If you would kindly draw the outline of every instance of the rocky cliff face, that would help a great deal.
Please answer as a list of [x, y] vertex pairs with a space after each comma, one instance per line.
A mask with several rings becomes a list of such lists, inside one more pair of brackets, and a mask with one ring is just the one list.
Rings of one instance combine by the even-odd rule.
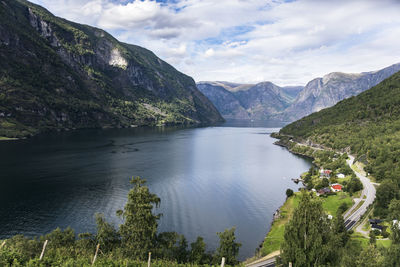
[[342, 100], [359, 94], [362, 92], [371, 88], [400, 70], [400, 64], [395, 64], [381, 70], [356, 74], [351, 74], [336, 72], [328, 74], [321, 78], [312, 79], [305, 87], [297, 86], [280, 87], [269, 82], [265, 82], [254, 85], [244, 85], [225, 82], [204, 82], [198, 83], [198, 88], [215, 104], [217, 108], [225, 118], [241, 119], [272, 120], [286, 122], [294, 121], [310, 114], [334, 105]]
[[330, 107], [342, 100], [359, 94], [362, 92], [371, 88], [400, 70], [400, 64], [395, 64], [384, 69], [378, 71], [355, 74], [349, 74], [337, 72], [328, 74], [321, 78], [317, 78], [309, 82], [304, 89], [299, 94], [293, 103], [283, 112], [277, 117], [289, 121], [294, 121], [312, 113], [328, 107]]
[[250, 116], [246, 110], [241, 104], [234, 94], [226, 89], [221, 85], [217, 83], [209, 82], [211, 83], [205, 82], [201, 82], [197, 84], [197, 86], [201, 92], [207, 96], [213, 103], [224, 118], [229, 119], [238, 119], [245, 120], [250, 119]]
[[55, 129], [101, 127], [128, 127], [132, 125], [181, 124], [212, 123], [223, 120], [215, 107], [197, 88], [192, 78], [180, 73], [171, 66], [158, 58], [150, 51], [137, 46], [121, 43], [102, 30], [84, 25], [77, 24], [54, 16], [45, 9], [23, 0], [0, 0], [0, 136], [18, 137], [30, 135], [43, 131]]
[[197, 84], [200, 91], [201, 91], [213, 102], [224, 118], [229, 119], [242, 119], [263, 120], [267, 120], [273, 115], [283, 111], [288, 107], [302, 87], [280, 87], [270, 82], [264, 82], [253, 85], [251, 84], [239, 84], [224, 82], [201, 82]]

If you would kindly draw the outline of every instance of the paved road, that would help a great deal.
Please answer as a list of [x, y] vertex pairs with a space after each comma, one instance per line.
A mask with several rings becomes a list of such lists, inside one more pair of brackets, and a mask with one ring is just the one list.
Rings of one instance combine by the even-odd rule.
[[[370, 180], [365, 176], [357, 171], [353, 170], [356, 175], [360, 180], [364, 186], [360, 199], [360, 201], [364, 201], [362, 205], [358, 208], [359, 201], [355, 203], [344, 215], [345, 226], [348, 231], [353, 228], [355, 224], [359, 221], [362, 216], [367, 210], [368, 206], [373, 203], [376, 194], [376, 190], [374, 186]], [[271, 258], [266, 260], [263, 260], [246, 265], [246, 267], [271, 267], [275, 266], [275, 258]], [[348, 161], [347, 159], [347, 164], [351, 167], [354, 162], [354, 157], [350, 155]], [[364, 200], [364, 195], [366, 197]]]
[[[375, 198], [376, 193], [376, 189], [372, 183], [367, 177], [357, 171], [353, 171], [362, 183], [364, 188], [360, 197], [360, 201], [364, 201], [360, 207], [356, 210], [355, 210], [359, 202], [357, 202], [344, 214], [345, 226], [348, 230], [352, 229], [356, 223], [360, 220], [361, 216], [367, 211], [368, 206], [372, 204]], [[354, 157], [350, 155], [347, 162], [350, 167], [354, 164]], [[364, 195], [366, 197], [364, 200]]]
[[246, 267], [275, 267], [275, 259], [274, 257], [263, 261], [256, 262], [246, 265]]

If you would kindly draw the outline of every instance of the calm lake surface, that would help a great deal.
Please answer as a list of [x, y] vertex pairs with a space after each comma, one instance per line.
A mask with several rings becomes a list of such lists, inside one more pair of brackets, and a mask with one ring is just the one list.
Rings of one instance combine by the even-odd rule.
[[31, 236], [45, 234], [58, 227], [64, 228], [70, 225], [77, 233], [95, 231], [94, 214], [101, 211], [111, 223], [119, 224], [114, 212], [124, 206], [130, 186], [129, 179], [133, 176], [140, 176], [147, 179], [150, 190], [161, 197], [161, 206], [157, 211], [164, 214], [158, 227], [160, 231], [174, 231], [184, 234], [190, 243], [199, 235], [204, 237], [210, 251], [218, 245], [217, 233], [236, 225], [237, 239], [243, 244], [240, 250], [240, 259], [252, 256], [269, 229], [273, 212], [284, 202], [286, 188], [299, 189], [290, 179], [298, 176], [312, 165], [309, 161], [289, 153], [286, 149], [273, 145], [274, 140], [268, 134], [280, 129], [253, 125], [249, 127], [232, 123], [217, 127], [181, 129], [173, 128], [146, 128], [103, 130], [89, 130], [43, 135], [26, 140], [11, 142], [0, 142], [0, 239], [19, 234]]

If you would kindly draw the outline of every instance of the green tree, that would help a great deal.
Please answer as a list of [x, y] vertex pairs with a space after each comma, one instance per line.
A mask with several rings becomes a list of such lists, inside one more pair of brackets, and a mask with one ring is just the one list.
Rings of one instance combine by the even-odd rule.
[[220, 240], [219, 245], [214, 256], [214, 261], [217, 265], [221, 260], [224, 256], [226, 260], [226, 264], [233, 265], [237, 264], [238, 262], [237, 258], [241, 244], [236, 242], [235, 231], [235, 227], [230, 228], [232, 229], [227, 229], [223, 232], [221, 233], [217, 233], [217, 236], [218, 234]]
[[385, 253], [384, 256], [384, 262], [383, 266], [388, 267], [398, 267], [400, 262], [400, 245], [398, 244], [393, 244], [392, 242], [392, 244]]
[[184, 263], [188, 261], [188, 259], [189, 253], [187, 249], [188, 245], [186, 238], [185, 239], [184, 235], [179, 235], [177, 243], [177, 245], [175, 248], [175, 253], [174, 253], [176, 261], [179, 263]]
[[383, 262], [383, 258], [379, 251], [374, 245], [370, 245], [363, 249], [356, 262], [357, 266], [370, 267], [381, 267]]
[[284, 264], [292, 262], [294, 266], [319, 266], [327, 263], [334, 253], [332, 249], [332, 231], [331, 233], [332, 224], [323, 210], [320, 200], [312, 198], [308, 192], [302, 192], [301, 199], [299, 205], [295, 210], [292, 218], [285, 227], [284, 240], [281, 249], [281, 254]]
[[376, 236], [374, 231], [370, 231], [369, 236], [369, 243], [372, 245], [376, 245]]
[[400, 220], [400, 200], [394, 199], [390, 201], [389, 208], [389, 212], [388, 217], [392, 220]]
[[161, 215], [157, 215], [153, 214], [153, 208], [158, 206], [160, 202], [160, 198], [155, 194], [150, 193], [148, 187], [143, 185], [147, 182], [139, 177], [136, 177], [131, 180], [133, 186], [128, 195], [128, 200], [123, 211], [117, 211], [118, 215], [123, 218], [124, 223], [120, 225], [119, 234], [121, 235], [123, 247], [125, 247], [127, 252], [132, 256], [136, 258], [144, 258], [147, 254], [153, 248], [158, 225], [158, 221]]
[[201, 237], [197, 237], [196, 241], [190, 244], [191, 248], [189, 257], [189, 261], [192, 263], [199, 264], [205, 264], [207, 260], [206, 249], [206, 245], [203, 238]]
[[287, 189], [286, 192], [286, 197], [288, 198], [292, 196], [293, 196], [294, 193], [292, 189]]
[[96, 219], [97, 231], [95, 238], [96, 239], [96, 243], [100, 244], [102, 251], [107, 251], [111, 250], [119, 243], [120, 239], [120, 238], [117, 232], [113, 226], [106, 221], [103, 214], [97, 213], [95, 216]]
[[399, 195], [399, 190], [397, 184], [390, 180], [384, 180], [377, 189], [376, 192], [376, 205], [375, 214], [378, 215], [383, 215], [383, 216], [387, 214], [387, 209], [390, 203], [393, 199], [397, 199]]

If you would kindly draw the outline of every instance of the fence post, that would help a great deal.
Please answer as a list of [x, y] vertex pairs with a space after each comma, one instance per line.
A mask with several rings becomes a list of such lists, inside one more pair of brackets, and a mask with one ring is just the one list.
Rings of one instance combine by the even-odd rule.
[[222, 257], [221, 263], [221, 267], [224, 267], [225, 265], [225, 257]]
[[44, 255], [45, 250], [48, 242], [48, 240], [45, 240], [42, 251], [40, 257], [39, 261], [40, 259], [41, 261]]
[[6, 241], [7, 240], [3, 241], [1, 245], [0, 244], [0, 249], [2, 249], [6, 242]]
[[146, 266], [151, 267], [151, 252], [149, 252], [148, 261], [148, 265]]
[[96, 247], [96, 249], [94, 257], [92, 263], [93, 266], [95, 262], [97, 257], [98, 252], [100, 245], [99, 243]]

